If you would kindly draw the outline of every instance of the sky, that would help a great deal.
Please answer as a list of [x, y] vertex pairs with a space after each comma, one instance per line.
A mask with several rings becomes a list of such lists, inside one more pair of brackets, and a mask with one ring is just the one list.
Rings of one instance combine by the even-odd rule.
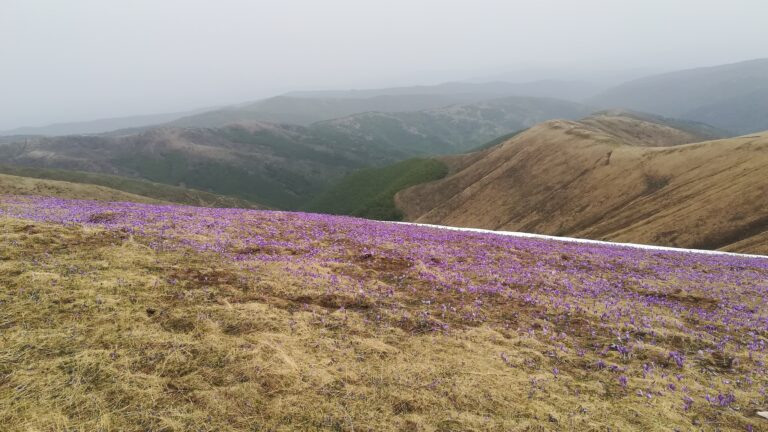
[[768, 3], [764, 0], [526, 0], [145, 0], [0, 0], [0, 130], [54, 123], [187, 110], [253, 100], [293, 90], [366, 88], [502, 77], [519, 81], [605, 77], [607, 72], [672, 70], [768, 57]]

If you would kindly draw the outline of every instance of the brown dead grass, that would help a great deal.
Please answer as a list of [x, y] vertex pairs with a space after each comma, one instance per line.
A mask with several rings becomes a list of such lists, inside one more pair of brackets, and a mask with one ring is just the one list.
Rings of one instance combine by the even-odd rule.
[[101, 186], [82, 184], [60, 181], [39, 179], [0, 174], [0, 195], [27, 195], [48, 196], [71, 199], [82, 199], [108, 201], [124, 201], [159, 204], [164, 202], [158, 200], [124, 192]]
[[[700, 427], [723, 430], [744, 430], [746, 419], [736, 412], [704, 410], [682, 417], [678, 397], [657, 397], [652, 402], [625, 393], [612, 376], [586, 378], [583, 367], [596, 359], [557, 351], [554, 346], [515, 330], [482, 325], [458, 327], [450, 333], [426, 331], [402, 324], [390, 311], [391, 301], [415, 315], [418, 310], [419, 289], [397, 291], [396, 296], [368, 299], [365, 307], [356, 307], [354, 293], [328, 293], [325, 287], [309, 286], [278, 264], [263, 264], [251, 272], [213, 256], [187, 252], [155, 252], [138, 241], [113, 232], [0, 219], [0, 422], [7, 431], [178, 431], [293, 430], [520, 431], [689, 430]], [[384, 287], [408, 265], [359, 255], [349, 262]], [[513, 305], [495, 305], [500, 315], [536, 316]], [[574, 333], [588, 334], [589, 320], [560, 322]], [[663, 384], [650, 380], [634, 384], [656, 389]], [[552, 375], [553, 366], [562, 370], [558, 378]]]
[[[657, 128], [639, 127], [615, 117], [579, 122], [555, 121], [543, 123], [482, 154], [482, 158], [468, 158], [463, 168], [444, 179], [406, 189], [395, 196], [396, 203], [409, 220], [427, 223], [517, 231], [626, 242], [759, 253], [766, 251], [768, 178], [764, 173], [768, 162], [768, 134], [660, 148], [656, 147], [668, 139], [675, 143], [686, 137]], [[639, 146], [644, 140], [648, 141], [645, 147]]]

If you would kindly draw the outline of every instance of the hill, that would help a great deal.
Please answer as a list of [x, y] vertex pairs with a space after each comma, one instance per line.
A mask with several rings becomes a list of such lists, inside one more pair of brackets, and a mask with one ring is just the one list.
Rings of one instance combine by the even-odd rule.
[[380, 166], [414, 157], [466, 151], [496, 136], [516, 130], [525, 125], [557, 117], [578, 118], [588, 110], [581, 105], [548, 99], [509, 98], [501, 100], [393, 115], [381, 113], [352, 116], [337, 121], [321, 122], [306, 126], [253, 122], [216, 128], [187, 128], [169, 127], [126, 133], [114, 133], [105, 135], [26, 138], [22, 141], [0, 146], [0, 164], [95, 172], [144, 179], [154, 182], [186, 187], [222, 195], [232, 196], [273, 207], [293, 209], [300, 208], [345, 176], [357, 169]]
[[405, 153], [414, 148], [421, 149], [421, 154], [439, 154], [464, 152], [499, 136], [523, 129], [545, 120], [556, 118], [577, 119], [589, 114], [592, 110], [584, 105], [560, 100], [543, 98], [510, 97], [467, 104], [455, 105], [435, 109], [404, 113], [365, 113], [314, 124], [313, 127], [329, 135], [340, 135], [353, 137], [360, 142], [398, 150]]
[[766, 287], [768, 259], [653, 250], [465, 232], [312, 214], [12, 197], [0, 198], [0, 287], [0, 327], [0, 419], [6, 430], [381, 430], [603, 430], [642, 431], [717, 429], [727, 432], [761, 429], [766, 422], [754, 413], [764, 408], [766, 385]]
[[5, 174], [0, 174], [0, 202], [3, 195], [30, 195], [54, 197], [68, 199], [82, 199], [106, 201], [123, 201], [147, 203], [163, 203], [163, 201], [106, 187], [87, 184], [81, 184], [63, 181], [46, 180]]
[[737, 134], [743, 134], [768, 130], [768, 112], [764, 96], [768, 90], [768, 59], [759, 59], [739, 63], [680, 71], [633, 80], [608, 90], [588, 101], [593, 105], [606, 107], [621, 107], [673, 117], [690, 119], [711, 124], [716, 127], [729, 130]]
[[[90, 172], [61, 170], [57, 169], [35, 168], [19, 166], [0, 165], [0, 173], [21, 177], [25, 177], [38, 179], [55, 180], [78, 184], [103, 186], [108, 188], [165, 202], [207, 207], [265, 208], [254, 203], [236, 198], [213, 194], [205, 192], [142, 180]], [[89, 198], [86, 196], [64, 196], [68, 198]]]
[[621, 140], [623, 144], [629, 145], [653, 147], [664, 147], [723, 138], [733, 136], [728, 132], [711, 126], [707, 124], [689, 120], [678, 119], [632, 111], [614, 109], [597, 112], [580, 122], [604, 131]]
[[458, 161], [455, 173], [441, 180], [407, 189], [396, 195], [396, 203], [408, 219], [419, 222], [663, 245], [767, 253], [768, 244], [748, 240], [768, 230], [767, 203], [763, 198], [768, 190], [764, 168], [768, 162], [768, 134], [763, 134], [680, 145], [681, 131], [656, 125], [634, 128], [637, 132], [628, 135], [626, 125], [636, 120], [598, 116], [580, 122], [552, 121], [535, 126], [497, 146]]
[[[344, 214], [382, 220], [401, 220], [404, 216], [397, 208], [394, 201], [395, 194], [409, 187], [443, 178], [449, 173], [454, 173], [472, 161], [476, 161], [480, 151], [496, 146], [523, 132], [523, 129], [494, 139], [473, 149], [474, 155], [459, 155], [428, 159], [415, 159], [397, 163], [379, 168], [371, 168], [352, 173], [331, 187], [307, 207], [310, 211], [334, 214]], [[613, 110], [598, 113], [584, 120], [585, 123], [606, 129], [626, 142], [636, 145], [667, 146], [693, 142], [722, 136], [722, 132], [704, 124], [634, 112]], [[355, 129], [361, 130], [360, 123], [355, 123]]]

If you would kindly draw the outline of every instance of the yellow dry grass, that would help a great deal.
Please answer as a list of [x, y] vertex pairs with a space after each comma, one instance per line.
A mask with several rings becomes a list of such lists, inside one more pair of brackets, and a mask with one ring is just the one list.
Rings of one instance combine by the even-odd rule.
[[[458, 328], [450, 333], [419, 333], [393, 325], [369, 322], [365, 313], [338, 299], [322, 298], [323, 288], [306, 286], [277, 265], [263, 264], [254, 275], [214, 256], [178, 251], [159, 252], [119, 233], [78, 226], [65, 227], [0, 218], [0, 422], [4, 431], [225, 431], [243, 430], [436, 431], [582, 431], [744, 430], [747, 424], [765, 425], [731, 410], [723, 412], [696, 406], [693, 415], [681, 416], [679, 396], [659, 396], [650, 401], [624, 392], [616, 381], [587, 379], [580, 365], [597, 360], [593, 353], [559, 352], [558, 341], [543, 342], [524, 333], [485, 326]], [[419, 310], [404, 291], [396, 299], [406, 309]], [[650, 379], [637, 385], [658, 390], [664, 384]], [[561, 373], [556, 378], [547, 364], [558, 364]], [[699, 380], [685, 378], [684, 385], [701, 386]], [[629, 359], [635, 366], [649, 359]]]
[[515, 231], [626, 242], [768, 254], [768, 242], [760, 234], [768, 231], [768, 179], [765, 168], [768, 163], [768, 133], [671, 147], [656, 147], [662, 144], [677, 143], [686, 136], [669, 127], [661, 128], [623, 120], [619, 117], [599, 117], [579, 122], [553, 121], [540, 124], [496, 147], [461, 159], [451, 157], [455, 172], [444, 179], [406, 189], [396, 195], [395, 202], [409, 220], [426, 223]]
[[146, 203], [164, 203], [162, 201], [101, 186], [60, 181], [39, 179], [0, 174], [0, 195], [28, 195], [47, 196], [71, 199], [82, 199], [106, 201], [126, 201]]

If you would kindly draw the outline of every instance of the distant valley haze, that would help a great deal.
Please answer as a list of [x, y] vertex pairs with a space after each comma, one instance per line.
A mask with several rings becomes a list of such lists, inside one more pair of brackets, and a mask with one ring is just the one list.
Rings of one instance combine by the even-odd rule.
[[[548, 0], [533, 2], [482, 0], [471, 2], [417, 1], [244, 1], [98, 1], [8, 0], [0, 5], [0, 132], [36, 133], [22, 128], [112, 118], [157, 116], [157, 124], [190, 111], [254, 101], [290, 92], [398, 87], [456, 82], [494, 82], [523, 83], [557, 81], [583, 84], [571, 98], [587, 98], [625, 81], [658, 73], [768, 57], [765, 2], [753, 0], [732, 1], [725, 9], [720, 1], [649, 1], [632, 3], [597, 0], [577, 2]], [[105, 130], [137, 126], [153, 119], [136, 119], [107, 125]], [[54, 129], [54, 134], [70, 133], [66, 128]]]

